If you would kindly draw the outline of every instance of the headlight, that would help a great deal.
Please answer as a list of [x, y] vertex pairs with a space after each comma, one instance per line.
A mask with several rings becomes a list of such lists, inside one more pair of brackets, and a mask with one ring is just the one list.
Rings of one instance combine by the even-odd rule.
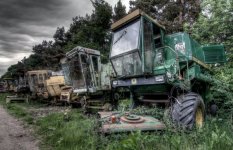
[[113, 85], [117, 85], [119, 83], [117, 81], [113, 81]]
[[159, 82], [163, 82], [164, 80], [164, 76], [156, 76], [155, 79], [155, 81]]

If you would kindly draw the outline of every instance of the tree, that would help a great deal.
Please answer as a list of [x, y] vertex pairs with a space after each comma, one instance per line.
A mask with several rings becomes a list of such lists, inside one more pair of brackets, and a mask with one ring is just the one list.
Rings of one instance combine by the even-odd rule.
[[215, 68], [215, 77], [220, 80], [222, 85], [218, 84], [212, 87], [213, 92], [212, 92], [216, 100], [219, 100], [221, 103], [226, 104], [227, 107], [233, 106], [233, 97], [229, 95], [233, 90], [233, 75], [232, 77], [233, 71], [233, 25], [232, 27], [233, 21], [233, 0], [220, 0], [216, 1], [210, 0], [204, 0], [201, 5], [202, 9], [202, 13], [201, 13], [199, 18], [192, 28], [186, 28], [192, 35], [195, 39], [202, 42], [202, 44], [223, 44], [227, 53], [228, 62], [225, 65]]
[[55, 44], [60, 46], [64, 46], [62, 45], [66, 44], [66, 38], [65, 31], [64, 27], [60, 27], [62, 28], [58, 27], [54, 35], [53, 34], [54, 41], [55, 39]]
[[114, 11], [113, 20], [114, 22], [120, 19], [126, 15], [127, 14], [126, 11], [126, 6], [122, 4], [121, 0], [119, 0], [115, 6], [114, 7]]
[[231, 55], [233, 51], [233, 25], [232, 27], [233, 21], [233, 16], [232, 18], [233, 12], [233, 1], [227, 0], [211, 1], [213, 0], [204, 0], [202, 4], [202, 10], [203, 10], [199, 18], [192, 28], [190, 29], [187, 28], [197, 40], [207, 44], [210, 43], [220, 43], [224, 44], [229, 55], [230, 61], [231, 62], [233, 62], [233, 59]]
[[141, 9], [157, 20], [166, 27], [166, 28], [168, 32], [173, 32], [182, 31], [184, 30], [183, 26], [186, 22], [189, 26], [192, 26], [196, 19], [197, 19], [201, 9], [200, 8], [200, 1], [198, 0], [137, 0], [133, 1], [131, 0], [130, 3], [131, 11], [132, 11], [138, 8]]

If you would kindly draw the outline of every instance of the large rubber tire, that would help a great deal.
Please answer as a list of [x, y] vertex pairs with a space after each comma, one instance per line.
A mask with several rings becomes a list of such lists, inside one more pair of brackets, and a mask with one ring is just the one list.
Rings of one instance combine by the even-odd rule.
[[172, 107], [172, 111], [171, 113], [173, 122], [180, 127], [187, 129], [191, 129], [196, 126], [197, 127], [202, 127], [204, 121], [205, 113], [205, 106], [203, 100], [200, 95], [192, 92], [191, 93], [187, 93], [189, 94], [182, 95], [177, 98], [178, 102], [176, 101]]

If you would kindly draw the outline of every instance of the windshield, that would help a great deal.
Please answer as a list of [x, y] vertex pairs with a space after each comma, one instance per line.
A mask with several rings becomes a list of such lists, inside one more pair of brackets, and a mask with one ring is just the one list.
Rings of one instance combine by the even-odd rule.
[[62, 66], [62, 70], [64, 75], [65, 83], [67, 85], [72, 85], [70, 77], [70, 68], [68, 63], [65, 63], [60, 66]]
[[76, 56], [75, 58], [70, 61], [70, 77], [72, 80], [72, 84], [74, 88], [85, 88], [85, 82], [83, 76], [82, 69], [79, 57], [80, 56]]
[[111, 57], [116, 56], [123, 53], [133, 50], [138, 49], [138, 41], [139, 37], [140, 21], [138, 20], [129, 25], [122, 28], [116, 31], [113, 35], [112, 49], [111, 53]]
[[142, 70], [141, 72], [141, 60], [139, 54], [139, 52], [137, 51], [133, 52], [135, 53], [131, 53], [127, 55], [123, 55], [123, 56], [112, 59], [112, 63], [115, 70], [117, 74], [117, 76], [123, 76], [121, 77], [128, 76], [132, 76], [141, 74]]

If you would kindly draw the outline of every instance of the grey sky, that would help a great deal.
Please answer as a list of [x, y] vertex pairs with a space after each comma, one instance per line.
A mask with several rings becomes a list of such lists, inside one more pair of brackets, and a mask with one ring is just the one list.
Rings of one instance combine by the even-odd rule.
[[[24, 56], [28, 56], [31, 54], [32, 46], [36, 44], [40, 43], [44, 40], [51, 40], [53, 35], [55, 32], [57, 27], [69, 27], [73, 17], [78, 16], [83, 16], [88, 13], [89, 15], [92, 11], [92, 6], [90, 0], [1, 0], [0, 3], [0, 77], [10, 65], [14, 64], [23, 59]], [[110, 5], [114, 6], [118, 0], [106, 0]], [[124, 5], [128, 8], [129, 0], [121, 0]]]

